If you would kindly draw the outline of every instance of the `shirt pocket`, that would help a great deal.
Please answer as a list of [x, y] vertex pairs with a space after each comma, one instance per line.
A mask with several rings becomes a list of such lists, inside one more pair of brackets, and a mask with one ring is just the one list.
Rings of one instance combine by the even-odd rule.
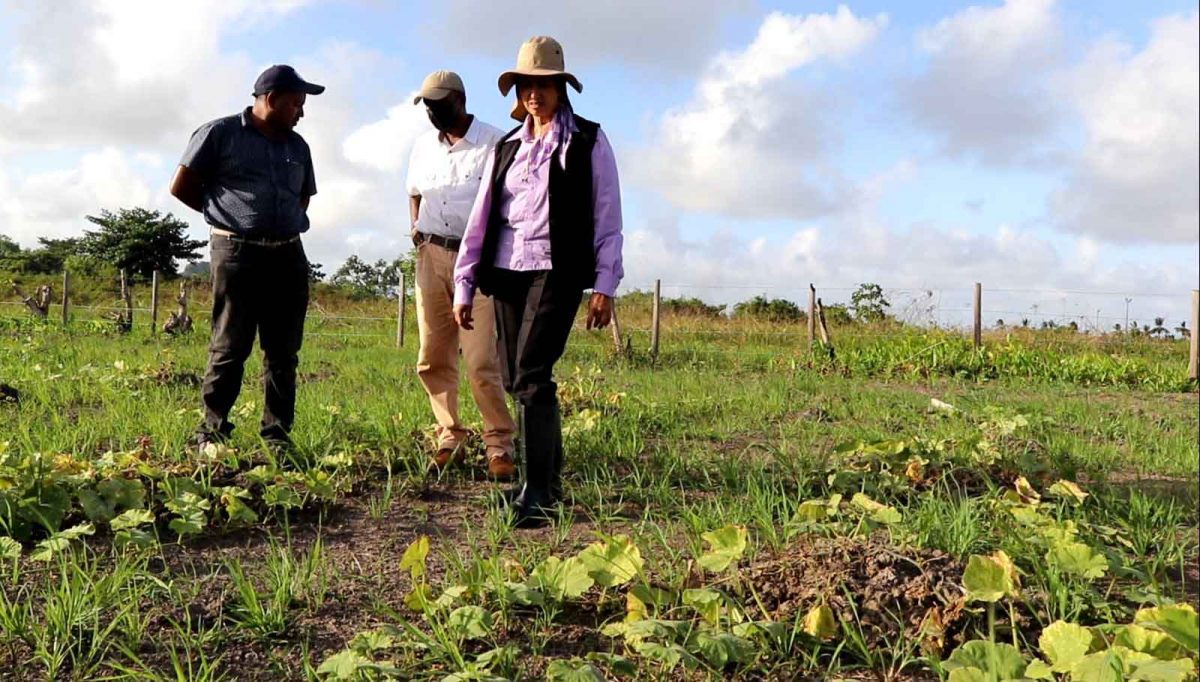
[[306, 170], [304, 164], [293, 160], [286, 161], [287, 184], [288, 188], [293, 194], [299, 195], [302, 191], [304, 183]]

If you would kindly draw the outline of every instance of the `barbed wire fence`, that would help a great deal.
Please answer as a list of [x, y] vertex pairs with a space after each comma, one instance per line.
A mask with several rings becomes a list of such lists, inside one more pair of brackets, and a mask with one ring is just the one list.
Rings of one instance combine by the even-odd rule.
[[[653, 281], [625, 283], [618, 297], [611, 342], [594, 335], [572, 342], [574, 347], [647, 350], [654, 358], [666, 347], [686, 345], [688, 341], [730, 341], [735, 347], [721, 351], [737, 353], [747, 342], [765, 346], [810, 348], [820, 342], [830, 346], [845, 341], [879, 340], [896, 333], [896, 325], [961, 333], [980, 347], [986, 335], [1023, 330], [1065, 329], [1083, 337], [1107, 337], [1118, 333], [1165, 339], [1188, 338], [1188, 378], [1197, 378], [1197, 328], [1200, 324], [1200, 293], [1133, 292], [1074, 289], [986, 288], [980, 283], [961, 288], [880, 287], [857, 307], [852, 298], [862, 287], [773, 284], [733, 284]], [[391, 300], [392, 314], [384, 313], [383, 298], [366, 302], [366, 314], [330, 314], [317, 295], [312, 298], [305, 336], [356, 339], [368, 344], [389, 341], [402, 348], [415, 318], [406, 313], [412, 306], [402, 276]], [[74, 303], [70, 275], [64, 275], [59, 291], [54, 292], [48, 317], [65, 325], [118, 323], [121, 315], [132, 316], [132, 329], [162, 334], [161, 295], [158, 276], [126, 300], [114, 292], [112, 305]], [[787, 313], [757, 324], [746, 324], [747, 306], [757, 300], [771, 311]], [[10, 317], [30, 314], [28, 303], [15, 297], [0, 301], [0, 313]], [[212, 314], [199, 302], [187, 311], [199, 331], [208, 326]], [[891, 324], [859, 324], [862, 309], [882, 311]], [[1054, 335], [1049, 343], [1066, 343], [1062, 335]], [[832, 329], [836, 337], [822, 339]]]

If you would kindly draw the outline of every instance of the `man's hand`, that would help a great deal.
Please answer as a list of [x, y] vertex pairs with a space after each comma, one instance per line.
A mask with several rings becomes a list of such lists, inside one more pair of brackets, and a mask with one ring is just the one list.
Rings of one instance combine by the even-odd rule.
[[456, 323], [465, 330], [473, 330], [472, 304], [456, 304], [453, 309], [453, 312]]
[[586, 329], [601, 329], [608, 326], [611, 321], [613, 308], [612, 298], [602, 293], [596, 292], [591, 295], [589, 302], [586, 323]]

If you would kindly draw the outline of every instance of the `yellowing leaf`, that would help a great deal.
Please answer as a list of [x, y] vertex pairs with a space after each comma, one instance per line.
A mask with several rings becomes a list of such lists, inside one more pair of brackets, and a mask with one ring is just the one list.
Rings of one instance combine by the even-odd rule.
[[892, 507], [879, 503], [862, 493], [856, 493], [851, 499], [851, 504], [859, 508], [868, 514], [871, 520], [883, 524], [892, 524], [899, 523], [902, 519], [900, 513]]
[[746, 550], [748, 539], [748, 532], [744, 526], [729, 525], [717, 530], [705, 533], [701, 536], [709, 544], [709, 551], [699, 557], [698, 562], [702, 567], [711, 572], [721, 572], [726, 570], [734, 563], [740, 559]]
[[1165, 633], [1194, 655], [1200, 653], [1200, 620], [1196, 611], [1190, 604], [1176, 604], [1172, 605], [1141, 609], [1135, 614], [1134, 623], [1153, 628]]
[[1016, 589], [1006, 567], [994, 558], [978, 555], [972, 555], [969, 559], [963, 577], [963, 584], [968, 594], [968, 599], [987, 602], [996, 602], [1005, 597], [1015, 595]]
[[409, 570], [411, 576], [414, 581], [424, 575], [426, 558], [428, 556], [430, 544], [428, 536], [420, 536], [413, 542], [409, 546], [402, 557], [399, 566], [400, 570]]
[[1039, 639], [1039, 646], [1050, 662], [1052, 671], [1060, 673], [1070, 672], [1089, 652], [1092, 641], [1092, 632], [1084, 627], [1058, 620], [1044, 629]]
[[819, 640], [828, 640], [834, 638], [838, 633], [838, 626], [831, 609], [826, 605], [822, 604], [809, 610], [803, 620], [802, 628], [805, 633]]
[[640, 574], [644, 563], [638, 548], [628, 536], [617, 536], [602, 542], [593, 543], [580, 552], [578, 557], [588, 569], [588, 573], [597, 584], [607, 588], [625, 584]]
[[1048, 493], [1053, 496], [1069, 500], [1076, 504], [1081, 504], [1089, 495], [1080, 488], [1076, 483], [1065, 480], [1060, 480], [1048, 488]]
[[1035, 503], [1040, 501], [1040, 496], [1024, 476], [1019, 476], [1014, 483], [1014, 488], [1023, 503]]
[[1052, 546], [1047, 555], [1047, 560], [1064, 572], [1091, 580], [1102, 577], [1107, 572], [1108, 566], [1107, 561], [1104, 556], [1096, 552], [1090, 546], [1076, 542], [1059, 542]]
[[550, 556], [535, 568], [531, 576], [532, 583], [539, 589], [556, 600], [560, 601], [566, 598], [578, 598], [595, 584], [588, 572], [586, 565], [577, 557], [572, 557], [564, 561], [554, 556]]

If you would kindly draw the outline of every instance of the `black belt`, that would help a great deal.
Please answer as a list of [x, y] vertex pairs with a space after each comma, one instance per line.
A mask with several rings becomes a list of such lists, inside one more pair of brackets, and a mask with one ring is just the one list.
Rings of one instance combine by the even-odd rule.
[[418, 231], [414, 235], [414, 243], [418, 246], [422, 243], [430, 243], [457, 252], [460, 248], [463, 239], [446, 237], [439, 235], [422, 233]]

